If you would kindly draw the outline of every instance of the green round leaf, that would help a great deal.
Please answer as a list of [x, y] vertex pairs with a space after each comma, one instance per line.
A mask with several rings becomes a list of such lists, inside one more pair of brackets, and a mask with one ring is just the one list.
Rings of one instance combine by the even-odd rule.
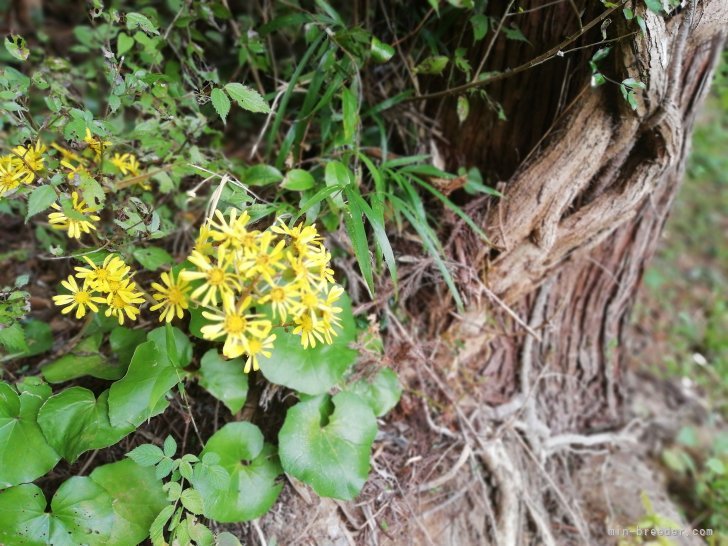
[[243, 372], [244, 364], [241, 358], [228, 360], [221, 357], [216, 349], [211, 349], [202, 357], [200, 367], [200, 384], [217, 399], [223, 402], [228, 409], [234, 414], [241, 410], [245, 403], [248, 391], [248, 376]]
[[161, 356], [162, 360], [168, 361], [176, 367], [185, 367], [192, 361], [192, 345], [185, 333], [178, 328], [167, 325], [152, 330], [147, 336], [147, 340], [154, 342]]
[[0, 543], [65, 546], [76, 546], [80, 544], [86, 544], [91, 546], [112, 544], [109, 541], [115, 519], [110, 495], [99, 485], [87, 477], [72, 477], [61, 485], [51, 501], [51, 514], [46, 513], [46, 500], [41, 489], [32, 484], [25, 484], [0, 492]]
[[273, 447], [264, 443], [262, 434], [256, 426], [246, 422], [235, 422], [227, 424], [210, 438], [201, 454], [201, 459], [212, 452], [219, 457], [219, 465], [227, 471], [231, 478], [227, 488], [222, 489], [213, 480], [207, 479], [207, 474], [196, 472], [191, 483], [200, 494], [204, 505], [204, 515], [220, 522], [236, 522], [252, 520], [267, 512], [276, 500], [283, 485], [274, 483], [282, 471]]
[[309, 172], [302, 169], [291, 169], [286, 175], [281, 185], [284, 188], [293, 191], [304, 191], [310, 189], [315, 186], [315, 181], [313, 177]]
[[150, 271], [155, 271], [161, 267], [169, 264], [173, 262], [173, 259], [167, 251], [159, 247], [149, 247], [147, 248], [139, 248], [133, 251], [134, 258], [146, 269]]
[[[279, 445], [281, 462], [286, 472], [310, 485], [321, 496], [350, 500], [359, 494], [368, 476], [371, 446], [377, 431], [376, 419], [370, 407], [355, 394], [342, 392], [330, 399], [325, 394], [299, 403], [288, 410], [284, 424], [279, 433]], [[336, 408], [330, 412], [330, 400]]]
[[356, 339], [357, 331], [348, 297], [343, 296], [340, 302], [342, 309], [342, 328], [331, 345], [318, 344], [313, 348], [304, 349], [301, 344], [301, 337], [281, 330], [277, 330], [275, 344], [270, 358], [261, 357], [259, 360], [262, 373], [271, 382], [291, 388], [306, 394], [316, 395], [324, 393], [339, 382], [347, 369], [356, 359], [358, 353], [347, 346]]
[[144, 540], [148, 534], [149, 528], [157, 515], [167, 504], [166, 496], [162, 488], [162, 482], [156, 479], [153, 468], [143, 468], [130, 460], [126, 459], [118, 462], [97, 467], [90, 475], [91, 479], [105, 489], [113, 500], [113, 509], [116, 515], [116, 519], [108, 544], [122, 546], [137, 544]]
[[130, 425], [137, 426], [149, 418], [162, 412], [168, 404], [165, 396], [172, 387], [177, 384], [180, 378], [178, 369], [174, 367], [168, 358], [164, 358], [154, 341], [148, 341], [137, 347], [126, 374], [123, 378], [112, 385], [109, 394], [109, 412], [110, 422], [113, 427], [121, 428]]
[[48, 443], [67, 461], [74, 462], [82, 452], [103, 448], [114, 444], [134, 430], [133, 425], [115, 429], [109, 421], [108, 410], [108, 390], [102, 393], [98, 400], [90, 390], [80, 387], [72, 387], [50, 397], [43, 405], [38, 414], [38, 423]]
[[38, 391], [26, 391], [19, 395], [7, 383], [0, 383], [0, 455], [0, 489], [25, 482], [29, 482], [45, 474], [55, 466], [60, 457], [48, 443], [36, 421], [39, 408], [50, 390], [41, 396]]
[[351, 385], [347, 390], [356, 394], [369, 405], [377, 417], [381, 417], [391, 410], [399, 401], [402, 391], [397, 375], [394, 371], [388, 368], [383, 368], [370, 380], [361, 380]]

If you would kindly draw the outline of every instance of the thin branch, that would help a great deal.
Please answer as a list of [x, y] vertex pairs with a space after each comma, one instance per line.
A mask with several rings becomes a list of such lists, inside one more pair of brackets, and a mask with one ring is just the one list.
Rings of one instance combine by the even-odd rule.
[[622, 2], [618, 6], [612, 7], [590, 22], [577, 32], [544, 53], [525, 63], [515, 68], [502, 72], [497, 73], [477, 81], [473, 81], [459, 86], [428, 94], [409, 97], [402, 102], [410, 102], [420, 100], [425, 100], [444, 97], [461, 93], [471, 89], [487, 85], [494, 82], [506, 79], [532, 68], [557, 56], [564, 48], [572, 43], [591, 29], [600, 23], [610, 15], [623, 6]]

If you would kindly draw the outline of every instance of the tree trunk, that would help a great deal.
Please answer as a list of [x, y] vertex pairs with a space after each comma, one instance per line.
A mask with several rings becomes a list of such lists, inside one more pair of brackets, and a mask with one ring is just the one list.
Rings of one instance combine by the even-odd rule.
[[[640, 490], [654, 491], [655, 506], [678, 519], [641, 463], [618, 451], [625, 419], [625, 329], [644, 267], [651, 256], [683, 174], [692, 125], [723, 46], [728, 22], [728, 2], [709, 0], [687, 4], [667, 19], [640, 10], [648, 30], [615, 42], [604, 72], [617, 82], [632, 77], [648, 85], [633, 113], [614, 84], [591, 89], [587, 62], [596, 49], [591, 47], [551, 60], [485, 88], [491, 99], [502, 104], [509, 121], [501, 122], [486, 101], [470, 100], [470, 117], [461, 125], [455, 111], [456, 96], [430, 102], [423, 108], [436, 117], [443, 137], [436, 143], [450, 167], [477, 166], [502, 181], [503, 199], [479, 199], [465, 203], [466, 210], [479, 221], [495, 246], [487, 247], [462, 224], [452, 221], [448, 249], [457, 283], [467, 299], [466, 311], [456, 314], [444, 288], [431, 295], [418, 294], [417, 310], [433, 310], [426, 327], [402, 335], [419, 341], [402, 354], [400, 341], [389, 341], [390, 354], [413, 389], [436, 388], [440, 401], [427, 408], [414, 396], [405, 397], [399, 420], [395, 417], [374, 457], [375, 474], [361, 504], [309, 501], [290, 490], [285, 507], [292, 512], [273, 514], [263, 521], [262, 533], [278, 536], [281, 543], [562, 544], [610, 544], [607, 527], [626, 527], [637, 522]], [[598, 2], [562, 2], [522, 16], [518, 25], [532, 44], [497, 39], [484, 71], [512, 69], [554, 46], [605, 10]], [[615, 478], [634, 482], [622, 490], [610, 485], [595, 494], [595, 481]], [[610, 17], [620, 36], [634, 32], [618, 9]], [[581, 46], [600, 41], [599, 23], [574, 45]], [[440, 460], [418, 471], [418, 463], [444, 445]], [[503, 15], [507, 2], [490, 2], [489, 12]], [[581, 449], [602, 447], [599, 455], [576, 453]], [[593, 457], [609, 474], [593, 473]], [[404, 436], [406, 445], [386, 445], [390, 439]], [[612, 495], [611, 508], [597, 499]], [[630, 475], [618, 471], [639, 464]]]

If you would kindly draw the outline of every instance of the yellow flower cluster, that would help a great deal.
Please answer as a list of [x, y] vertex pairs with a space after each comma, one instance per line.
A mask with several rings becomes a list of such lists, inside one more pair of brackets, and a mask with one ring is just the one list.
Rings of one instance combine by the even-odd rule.
[[24, 146], [17, 146], [13, 148], [10, 154], [0, 156], [0, 197], [12, 193], [21, 185], [27, 185], [32, 183], [44, 169], [44, 159], [42, 155], [47, 149], [39, 140], [34, 145]]
[[293, 334], [300, 335], [303, 348], [315, 347], [317, 343], [331, 343], [341, 324], [339, 316], [342, 310], [337, 303], [343, 292], [342, 288], [334, 284], [333, 271], [330, 267], [331, 257], [315, 227], [300, 224], [290, 228], [281, 221], [263, 231], [249, 228], [250, 217], [246, 211], [240, 214], [234, 209], [226, 216], [219, 211], [201, 227], [194, 249], [188, 260], [195, 268], [181, 271], [176, 278], [171, 274], [163, 273], [162, 284], [153, 285], [156, 291], [153, 297], [158, 302], [152, 309], [162, 309], [160, 321], [182, 316], [190, 304], [203, 308], [202, 316], [210, 322], [201, 328], [204, 339], [215, 340], [224, 338], [223, 353], [228, 359], [246, 355], [245, 372], [259, 369], [258, 355], [269, 356], [276, 338], [272, 331], [275, 326], [291, 327]]
[[135, 320], [140, 312], [138, 305], [145, 301], [142, 293], [137, 290], [136, 283], [131, 279], [130, 268], [120, 257], [114, 254], [110, 254], [106, 257], [101, 265], [97, 265], [87, 257], [83, 256], [89, 267], [75, 267], [76, 274], [69, 276], [67, 280], [61, 282], [62, 286], [68, 290], [68, 294], [57, 295], [53, 297], [54, 303], [63, 308], [61, 312], [67, 314], [76, 309], [75, 317], [79, 319], [85, 316], [88, 309], [94, 312], [99, 312], [98, 304], [106, 305], [105, 315], [115, 317], [121, 326], [127, 316], [129, 320]]
[[67, 231], [68, 237], [79, 239], [82, 232], [88, 234], [97, 227], [92, 223], [99, 221], [101, 218], [93, 213], [99, 210], [97, 207], [90, 207], [84, 201], [80, 199], [77, 192], [73, 192], [71, 200], [71, 210], [65, 213], [62, 208], [58, 203], [53, 203], [52, 208], [57, 212], [51, 212], [48, 216], [49, 224], [55, 229]]

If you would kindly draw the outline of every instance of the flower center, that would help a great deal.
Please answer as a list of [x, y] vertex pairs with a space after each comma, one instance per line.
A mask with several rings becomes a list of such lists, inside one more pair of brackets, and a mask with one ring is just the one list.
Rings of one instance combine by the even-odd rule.
[[302, 331], [307, 333], [313, 331], [313, 324], [311, 318], [307, 315], [305, 315], [301, 317], [300, 321], [300, 325], [302, 329]]
[[96, 273], [96, 276], [98, 280], [102, 281], [106, 281], [108, 278], [108, 271], [105, 269], [98, 269]]
[[225, 273], [222, 268], [217, 267], [211, 269], [208, 274], [208, 280], [209, 284], [217, 286], [223, 283], [225, 279]]
[[271, 290], [271, 300], [277, 302], [281, 302], [285, 300], [285, 291], [281, 288], [278, 287]]
[[90, 295], [87, 293], [89, 292], [81, 291], [76, 293], [75, 292], [74, 298], [77, 303], [81, 305], [83, 305], [87, 304], [90, 300]]
[[184, 301], [184, 296], [181, 290], [175, 287], [169, 289], [167, 295], [167, 299], [170, 304], [174, 305], [178, 305]]
[[237, 315], [228, 315], [225, 319], [225, 329], [228, 333], [233, 335], [240, 334], [245, 331], [247, 326], [247, 322], [245, 318]]
[[122, 309], [126, 306], [126, 302], [125, 301], [121, 296], [117, 294], [112, 299], [111, 305], [116, 308], [118, 309]]
[[250, 340], [248, 346], [250, 355], [251, 354], [255, 354], [261, 352], [262, 348], [263, 348], [262, 343], [260, 340], [254, 338]]
[[312, 308], [317, 306], [318, 300], [316, 296], [313, 294], [310, 293], [303, 295], [301, 299], [301, 302], [305, 307]]

